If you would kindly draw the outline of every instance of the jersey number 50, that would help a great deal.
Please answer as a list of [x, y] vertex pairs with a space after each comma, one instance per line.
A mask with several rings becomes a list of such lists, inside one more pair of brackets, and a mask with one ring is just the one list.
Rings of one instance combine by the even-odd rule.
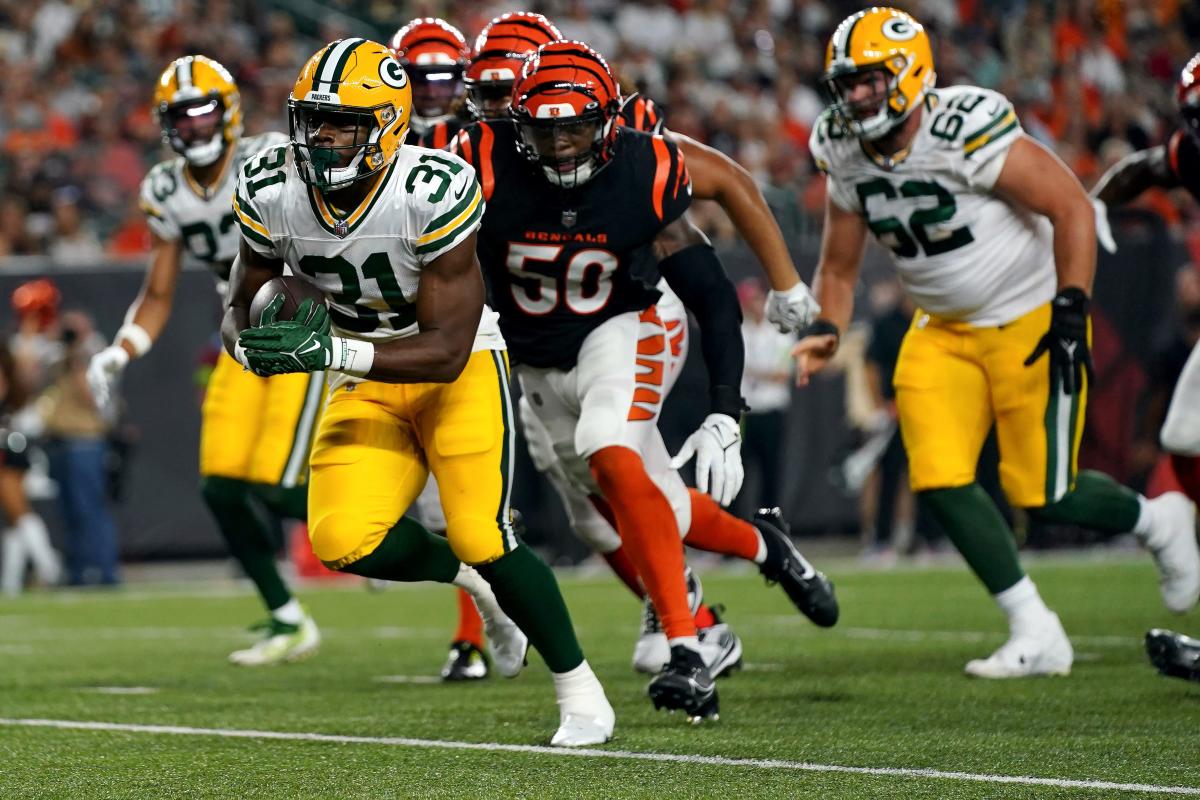
[[510, 243], [506, 262], [510, 275], [510, 286], [515, 301], [520, 309], [528, 314], [538, 316], [550, 313], [563, 301], [574, 314], [589, 315], [601, 310], [607, 303], [613, 291], [612, 276], [619, 264], [617, 257], [609, 251], [598, 249], [587, 249], [576, 252], [569, 260], [565, 271], [553, 276], [526, 269], [526, 262], [557, 262], [565, 246]]

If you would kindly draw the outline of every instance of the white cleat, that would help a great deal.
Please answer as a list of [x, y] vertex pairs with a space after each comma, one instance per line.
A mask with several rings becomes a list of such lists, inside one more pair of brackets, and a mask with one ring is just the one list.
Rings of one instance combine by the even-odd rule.
[[320, 635], [313, 619], [306, 613], [302, 621], [295, 625], [282, 622], [273, 618], [254, 627], [265, 631], [265, 636], [251, 647], [231, 653], [228, 658], [231, 663], [241, 666], [266, 666], [300, 661], [316, 654], [320, 643]]
[[510, 618], [502, 613], [483, 615], [484, 627], [492, 659], [499, 674], [506, 678], [513, 678], [520, 674], [525, 664], [529, 645], [528, 638]]
[[1047, 675], [1069, 676], [1073, 661], [1073, 649], [1057, 615], [1052, 613], [1047, 618], [1033, 625], [1024, 626], [1020, 632], [1014, 632], [1006, 642], [988, 658], [971, 660], [965, 667], [965, 673], [970, 676], [989, 679], [1005, 679]]
[[615, 721], [615, 714], [609, 706], [606, 713], [596, 716], [568, 713], [562, 715], [559, 727], [552, 738], [550, 745], [560, 747], [582, 747], [602, 744], [608, 742], [612, 737]]
[[1152, 554], [1159, 573], [1160, 590], [1165, 606], [1173, 612], [1182, 614], [1192, 609], [1200, 599], [1200, 552], [1196, 537], [1196, 508], [1183, 493], [1169, 492], [1146, 502], [1153, 516], [1152, 528], [1142, 541]]
[[602, 744], [612, 739], [615, 722], [615, 713], [605, 694], [602, 686], [585, 660], [580, 666], [566, 673], [553, 674], [557, 702], [560, 712], [560, 725], [551, 740], [551, 745], [559, 747], [581, 747]]

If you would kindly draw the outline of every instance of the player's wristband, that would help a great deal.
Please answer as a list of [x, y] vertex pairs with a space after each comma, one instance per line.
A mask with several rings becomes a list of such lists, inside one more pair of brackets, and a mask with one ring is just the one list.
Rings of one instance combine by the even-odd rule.
[[802, 339], [806, 337], [829, 335], [834, 335], [840, 342], [840, 332], [836, 324], [827, 319], [819, 318], [814, 320], [806, 327], [799, 332], [798, 337]]
[[374, 353], [374, 345], [367, 341], [334, 336], [331, 340], [331, 357], [328, 369], [356, 377], [365, 377], [373, 365]]
[[118, 344], [122, 341], [127, 342], [133, 350], [134, 356], [141, 357], [152, 348], [153, 341], [149, 333], [141, 326], [132, 322], [126, 322], [118, 331], [114, 339], [114, 344]]

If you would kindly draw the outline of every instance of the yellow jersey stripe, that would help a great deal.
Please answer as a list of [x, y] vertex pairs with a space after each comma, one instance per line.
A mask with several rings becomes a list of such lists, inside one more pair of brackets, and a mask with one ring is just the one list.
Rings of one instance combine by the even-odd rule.
[[418, 246], [435, 241], [457, 228], [465, 219], [469, 218], [482, 201], [482, 196], [477, 183], [474, 186], [473, 198], [469, 206], [460, 213], [456, 218], [437, 230], [420, 236], [417, 241]]
[[964, 141], [964, 152], [968, 155], [986, 144], [1000, 133], [1008, 131], [1010, 125], [1017, 121], [1015, 111], [1010, 109], [1002, 118], [989, 125], [982, 131]]
[[251, 217], [243, 211], [235, 194], [233, 202], [233, 208], [240, 222], [245, 226], [257, 232], [264, 237], [270, 239], [270, 234], [267, 228], [261, 223]]

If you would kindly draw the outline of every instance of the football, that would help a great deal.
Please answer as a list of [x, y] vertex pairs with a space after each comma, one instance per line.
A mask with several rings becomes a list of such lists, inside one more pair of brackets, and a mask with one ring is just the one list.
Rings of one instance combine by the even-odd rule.
[[277, 294], [284, 294], [284, 303], [277, 316], [277, 321], [289, 321], [293, 318], [302, 302], [307, 299], [311, 299], [318, 303], [325, 304], [324, 294], [315, 286], [307, 280], [294, 276], [280, 276], [270, 280], [257, 291], [251, 303], [249, 315], [251, 326], [256, 327], [263, 311]]

